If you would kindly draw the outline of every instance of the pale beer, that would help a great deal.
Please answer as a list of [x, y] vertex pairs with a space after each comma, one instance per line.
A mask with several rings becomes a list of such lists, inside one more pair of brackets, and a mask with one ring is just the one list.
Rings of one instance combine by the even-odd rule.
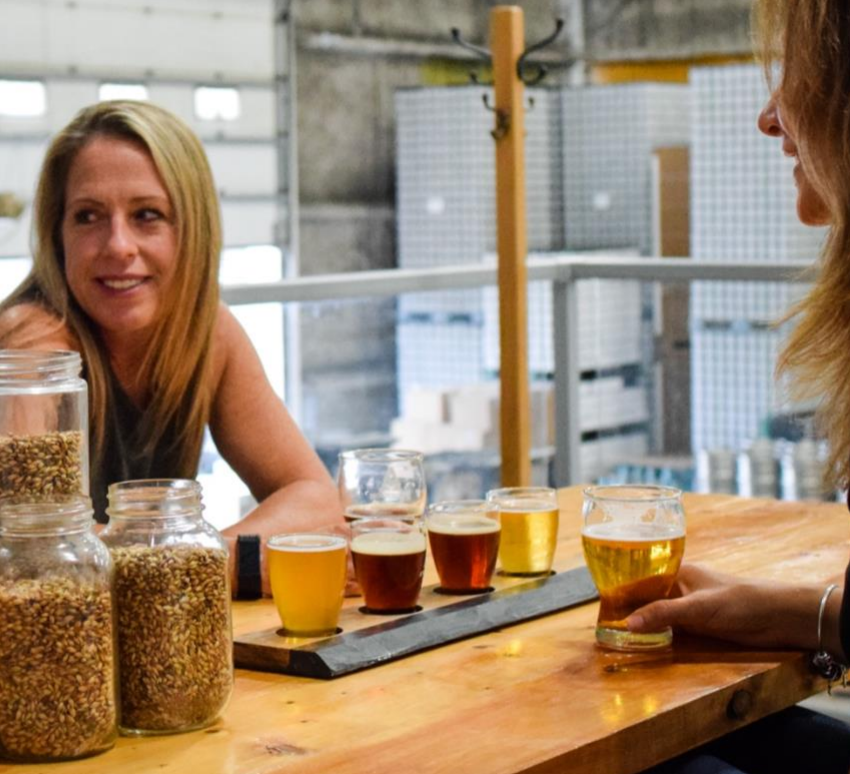
[[406, 521], [412, 521], [422, 516], [422, 506], [418, 503], [400, 503], [370, 502], [372, 503], [352, 504], [345, 508], [344, 515], [346, 521], [351, 523], [363, 518], [385, 518], [398, 519]]
[[345, 587], [347, 560], [347, 543], [344, 537], [316, 534], [274, 535], [268, 542], [269, 573], [273, 596], [285, 633], [300, 636], [326, 635], [336, 631]]
[[[679, 524], [604, 522], [585, 526], [581, 535], [587, 566], [600, 593], [600, 608], [597, 627], [597, 636], [615, 647], [618, 641], [636, 637], [628, 633], [625, 620], [632, 612], [650, 602], [665, 598], [673, 587], [684, 554], [685, 540], [684, 526]], [[642, 635], [632, 646], [652, 647], [669, 643], [671, 635], [668, 629], [662, 632]]]
[[499, 507], [502, 530], [499, 556], [502, 573], [512, 575], [543, 575], [551, 571], [558, 536], [559, 512], [555, 490], [542, 487], [496, 489], [488, 493], [487, 499]]
[[445, 592], [460, 593], [487, 591], [495, 568], [499, 548], [501, 527], [497, 519], [498, 513], [494, 508], [490, 517], [486, 512], [468, 511], [464, 513], [462, 509], [441, 513], [439, 504], [429, 511], [427, 526], [431, 550], [440, 580], [440, 589]]
[[408, 612], [415, 609], [421, 588], [424, 572], [426, 545], [425, 537], [420, 530], [415, 528], [403, 531], [378, 528], [353, 534], [351, 548], [356, 577], [362, 590], [366, 607], [371, 612]]

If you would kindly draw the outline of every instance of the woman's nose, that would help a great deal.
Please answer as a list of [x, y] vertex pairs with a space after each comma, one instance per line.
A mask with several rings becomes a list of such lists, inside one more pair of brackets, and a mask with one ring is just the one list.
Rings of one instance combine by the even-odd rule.
[[135, 257], [137, 250], [137, 246], [131, 226], [123, 217], [116, 216], [111, 219], [107, 245], [109, 252], [116, 257], [126, 259]]
[[776, 98], [772, 96], [765, 105], [759, 115], [757, 123], [761, 132], [770, 137], [781, 137], [783, 132]]

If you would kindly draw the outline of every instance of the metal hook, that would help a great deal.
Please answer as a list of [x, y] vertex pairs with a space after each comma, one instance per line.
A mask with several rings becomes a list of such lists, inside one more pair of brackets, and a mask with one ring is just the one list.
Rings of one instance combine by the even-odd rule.
[[497, 141], [507, 136], [511, 124], [509, 111], [503, 109], [499, 109], [490, 104], [488, 93], [483, 93], [482, 100], [485, 108], [494, 113], [496, 120], [496, 127], [490, 132], [493, 139]]
[[527, 47], [517, 61], [517, 77], [527, 86], [533, 86], [543, 80], [548, 72], [548, 68], [542, 64], [537, 65], [537, 73], [533, 76], [526, 78], [525, 74], [526, 62], [526, 58], [533, 52], [543, 49], [554, 41], [559, 35], [565, 23], [563, 18], [558, 17], [556, 20], [556, 28], [552, 34], [539, 42]]
[[[451, 34], [454, 42], [472, 53], [480, 60], [488, 66], [492, 66], [492, 57], [491, 52], [487, 49], [470, 43], [462, 38], [459, 28], [451, 28]], [[479, 80], [477, 73], [474, 70], [469, 72], [470, 81], [477, 85], [490, 85]]]

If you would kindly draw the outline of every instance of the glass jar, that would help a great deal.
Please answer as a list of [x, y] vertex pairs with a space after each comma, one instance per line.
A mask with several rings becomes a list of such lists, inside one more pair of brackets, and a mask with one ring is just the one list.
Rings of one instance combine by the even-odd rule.
[[55, 495], [89, 494], [88, 447], [88, 403], [86, 382], [81, 378], [81, 359], [79, 353], [68, 351], [47, 352], [22, 350], [0, 350], [0, 497], [51, 498]]
[[111, 593], [112, 567], [108, 550], [93, 532], [92, 508], [86, 497], [67, 497], [64, 502], [0, 502], [0, 757], [29, 762], [70, 760], [95, 754], [113, 747], [117, 734], [116, 646]]
[[202, 518], [201, 485], [192, 480], [142, 480], [112, 484], [108, 490], [110, 522], [100, 535], [110, 550], [115, 567], [115, 595], [118, 630], [122, 733], [137, 735], [176, 733], [206, 727], [218, 718], [233, 691], [233, 672], [228, 549], [223, 537]]

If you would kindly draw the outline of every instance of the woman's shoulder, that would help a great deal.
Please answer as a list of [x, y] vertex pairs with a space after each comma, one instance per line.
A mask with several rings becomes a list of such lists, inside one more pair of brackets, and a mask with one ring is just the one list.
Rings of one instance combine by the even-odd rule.
[[80, 345], [68, 326], [59, 316], [35, 302], [23, 302], [0, 311], [0, 347], [11, 349], [70, 350], [80, 350]]
[[213, 383], [217, 385], [232, 358], [244, 344], [246, 336], [241, 326], [225, 303], [221, 302], [217, 310], [212, 339], [212, 361]]

